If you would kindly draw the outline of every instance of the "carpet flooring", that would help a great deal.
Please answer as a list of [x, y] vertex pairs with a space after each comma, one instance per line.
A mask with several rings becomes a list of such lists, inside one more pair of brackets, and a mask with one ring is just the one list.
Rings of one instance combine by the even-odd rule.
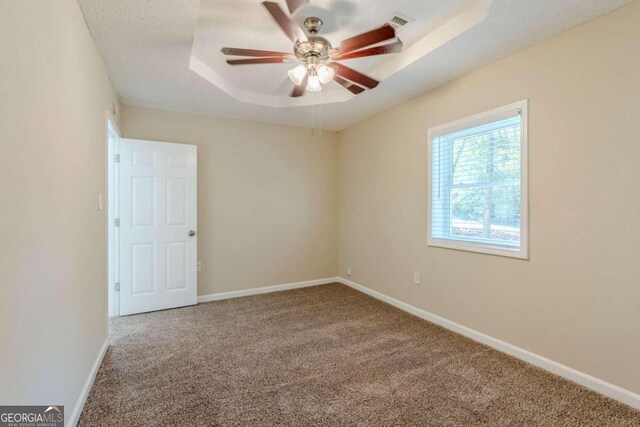
[[221, 301], [189, 307], [114, 319], [110, 346], [80, 418], [79, 426], [274, 426], [326, 426], [640, 426], [640, 412], [480, 344], [411, 315], [338, 283], [321, 286]]

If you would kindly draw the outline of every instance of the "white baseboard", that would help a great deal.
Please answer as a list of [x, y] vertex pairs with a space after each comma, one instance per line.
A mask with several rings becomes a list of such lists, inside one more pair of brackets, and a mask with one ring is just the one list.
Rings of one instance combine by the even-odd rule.
[[75, 427], [77, 424], [91, 389], [100, 366], [101, 366], [102, 362], [108, 348], [109, 341], [107, 336], [90, 371], [87, 379], [82, 389], [79, 397], [73, 410], [70, 415], [66, 424], [67, 427]]
[[320, 279], [315, 280], [270, 286], [234, 291], [198, 296], [197, 300], [199, 304], [202, 303], [221, 300], [260, 294], [269, 293], [288, 290], [327, 284], [339, 282], [338, 278], [334, 277], [330, 278]]
[[516, 346], [487, 335], [401, 301], [346, 279], [338, 277], [336, 281], [394, 306], [402, 310], [455, 332], [510, 355], [576, 383], [603, 395], [640, 410], [640, 395], [631, 391], [610, 383]]

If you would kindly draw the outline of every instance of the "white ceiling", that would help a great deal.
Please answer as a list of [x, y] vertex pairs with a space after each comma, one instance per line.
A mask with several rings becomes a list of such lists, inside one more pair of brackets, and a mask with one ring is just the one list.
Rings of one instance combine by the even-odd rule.
[[[335, 46], [344, 38], [381, 25], [398, 12], [412, 19], [399, 35], [406, 42], [404, 53], [381, 58], [350, 61], [349, 66], [385, 79], [376, 89], [329, 104], [331, 93], [325, 92], [324, 106], [287, 106], [286, 65], [259, 65], [230, 70], [218, 53], [221, 46], [290, 51], [290, 43], [263, 8], [260, 0], [201, 0], [166, 0], [78, 0], [120, 99], [125, 104], [297, 126], [310, 127], [314, 108], [316, 126], [321, 112], [324, 129], [342, 130], [391, 107], [506, 56], [633, 1], [629, 0], [423, 0], [311, 0], [312, 4], [296, 12], [295, 20], [317, 14], [325, 20], [325, 31], [321, 31]], [[247, 87], [254, 93], [283, 99], [279, 108], [238, 101], [239, 89]], [[225, 79], [226, 91], [192, 70], [194, 58], [208, 70]], [[461, 13], [472, 8], [487, 12], [465, 17]], [[304, 101], [320, 102], [320, 95], [313, 94]], [[334, 94], [348, 92], [338, 87], [332, 87]], [[276, 0], [285, 8], [285, 0]], [[252, 101], [259, 98], [239, 98]]]
[[[239, 3], [235, 0], [202, 0], [194, 40], [190, 65], [190, 69], [238, 100], [254, 104], [280, 108], [350, 101], [355, 96], [335, 82], [325, 85], [321, 94], [311, 94], [298, 98], [289, 97], [294, 85], [287, 79], [287, 71], [294, 67], [296, 63], [231, 66], [225, 62], [226, 57], [220, 54], [221, 47], [236, 47], [293, 52], [293, 44], [277, 28], [265, 9], [254, 2]], [[353, 0], [349, 2], [328, 0], [316, 0], [299, 9], [292, 17], [301, 27], [308, 16], [318, 17], [326, 23], [319, 32], [336, 47], [343, 40], [381, 26], [399, 14], [411, 21], [396, 33], [404, 44], [402, 53], [349, 60], [347, 65], [382, 81], [389, 77], [480, 22], [487, 16], [491, 0], [428, 0], [401, 3], [402, 13], [396, 11], [397, 3], [388, 1], [372, 6], [371, 0]]]

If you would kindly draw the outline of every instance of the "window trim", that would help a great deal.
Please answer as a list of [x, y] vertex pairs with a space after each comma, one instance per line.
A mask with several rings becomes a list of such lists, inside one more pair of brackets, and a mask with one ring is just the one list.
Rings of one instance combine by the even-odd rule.
[[[428, 134], [427, 162], [428, 166], [427, 178], [428, 186], [428, 217], [427, 222], [428, 233], [427, 246], [508, 257], [529, 260], [529, 206], [528, 183], [528, 99], [517, 102], [430, 128]], [[521, 202], [520, 249], [513, 249], [500, 245], [452, 239], [432, 237], [432, 155], [433, 139], [443, 135], [486, 124], [513, 116], [514, 111], [520, 111], [521, 115], [521, 178], [520, 182], [521, 190]]]

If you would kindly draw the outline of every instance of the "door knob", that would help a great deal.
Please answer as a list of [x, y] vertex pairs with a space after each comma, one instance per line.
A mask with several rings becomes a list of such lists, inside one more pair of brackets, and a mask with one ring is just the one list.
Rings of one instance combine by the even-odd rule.
[[190, 230], [188, 234], [190, 237], [194, 237], [196, 235], [196, 231], [192, 230]]

